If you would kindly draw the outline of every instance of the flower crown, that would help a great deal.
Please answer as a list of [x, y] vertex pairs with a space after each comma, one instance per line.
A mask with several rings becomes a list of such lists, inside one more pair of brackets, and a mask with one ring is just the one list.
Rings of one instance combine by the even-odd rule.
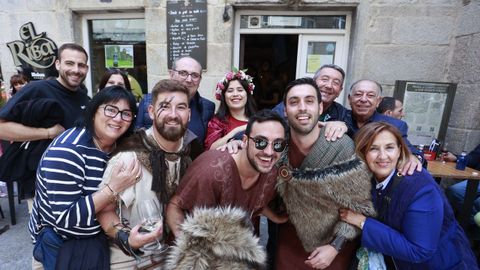
[[233, 68], [232, 71], [227, 72], [221, 80], [217, 82], [215, 94], [215, 96], [217, 100], [221, 100], [222, 92], [227, 89], [226, 88], [230, 81], [235, 80], [233, 79], [246, 81], [248, 85], [248, 89], [244, 89], [247, 91], [252, 95], [253, 95], [253, 91], [255, 87], [253, 83], [253, 77], [250, 76], [245, 73], [248, 69], [242, 70], [238, 70], [237, 68]]

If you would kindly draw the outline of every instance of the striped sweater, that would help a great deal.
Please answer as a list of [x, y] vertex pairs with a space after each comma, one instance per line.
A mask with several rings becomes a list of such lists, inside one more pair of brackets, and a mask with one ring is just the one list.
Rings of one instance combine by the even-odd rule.
[[101, 181], [109, 156], [96, 148], [90, 133], [83, 128], [72, 128], [62, 133], [52, 142], [43, 155], [36, 173], [36, 194], [30, 219], [29, 228], [33, 241], [44, 226], [50, 226], [64, 239], [81, 238], [87, 238], [98, 234], [101, 230], [100, 224], [96, 220], [92, 194], [98, 190], [98, 186]]

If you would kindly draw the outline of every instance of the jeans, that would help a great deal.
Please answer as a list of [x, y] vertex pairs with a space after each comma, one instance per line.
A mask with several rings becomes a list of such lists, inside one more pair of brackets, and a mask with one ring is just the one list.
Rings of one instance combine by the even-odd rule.
[[[464, 180], [464, 181], [458, 183], [450, 186], [446, 189], [446, 194], [451, 204], [453, 209], [457, 212], [460, 212], [462, 208], [466, 191], [467, 181], [468, 180]], [[470, 223], [473, 224], [473, 217], [476, 213], [480, 211], [480, 185], [479, 185], [474, 203], [473, 202], [472, 212], [470, 216]]]
[[50, 227], [44, 227], [37, 237], [35, 245], [33, 251], [33, 255], [36, 260], [42, 263], [45, 270], [54, 270], [56, 265], [57, 257], [59, 250], [63, 242], [62, 238]]

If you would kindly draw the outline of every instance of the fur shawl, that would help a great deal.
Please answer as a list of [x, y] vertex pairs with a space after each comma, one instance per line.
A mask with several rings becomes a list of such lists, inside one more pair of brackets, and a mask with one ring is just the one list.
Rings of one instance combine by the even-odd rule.
[[180, 178], [185, 173], [186, 169], [191, 162], [191, 160], [189, 156], [190, 144], [195, 138], [188, 129], [183, 138], [183, 147], [179, 152], [173, 153], [163, 151], [152, 136], [147, 135], [144, 129], [139, 129], [132, 135], [123, 139], [118, 145], [114, 153], [114, 155], [120, 152], [129, 151], [134, 151], [136, 154], [139, 161], [153, 176], [151, 190], [157, 192], [160, 196], [160, 202], [167, 203], [173, 195], [178, 185], [169, 185], [167, 179], [168, 166], [166, 160], [176, 160], [180, 159]]
[[331, 242], [336, 235], [343, 236], [350, 240], [355, 238], [360, 234], [360, 229], [339, 220], [338, 209], [343, 208], [348, 208], [369, 216], [375, 216], [375, 211], [371, 199], [371, 176], [366, 165], [359, 159], [355, 157], [343, 162], [321, 169], [291, 170], [291, 179], [280, 177], [277, 185], [277, 189], [286, 206], [290, 221], [296, 228], [297, 234], [307, 252], [311, 252], [317, 247]]
[[227, 207], [218, 207], [216, 208], [195, 208], [192, 215], [187, 216], [184, 222], [181, 226], [182, 234], [177, 238], [168, 258], [167, 269], [185, 270], [187, 269], [204, 270], [208, 269], [229, 270], [261, 269], [264, 265], [266, 259], [266, 255], [262, 246], [258, 243], [259, 239], [253, 235], [253, 228], [247, 214], [239, 208]]

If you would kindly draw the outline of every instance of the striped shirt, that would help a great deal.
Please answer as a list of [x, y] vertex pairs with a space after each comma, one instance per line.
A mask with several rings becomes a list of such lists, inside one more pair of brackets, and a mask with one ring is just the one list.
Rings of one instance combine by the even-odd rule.
[[83, 128], [72, 128], [64, 132], [53, 141], [44, 153], [37, 169], [36, 178], [36, 194], [30, 219], [29, 228], [33, 241], [44, 226], [48, 226], [53, 228], [63, 239], [86, 238], [94, 236], [102, 230], [96, 219], [92, 194], [98, 190], [109, 156], [95, 147], [91, 134]]

